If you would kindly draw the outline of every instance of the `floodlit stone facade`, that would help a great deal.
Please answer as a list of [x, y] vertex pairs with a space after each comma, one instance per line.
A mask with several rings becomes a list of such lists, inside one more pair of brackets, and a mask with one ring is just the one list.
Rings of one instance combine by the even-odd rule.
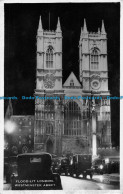
[[92, 107], [95, 106], [96, 120], [96, 133], [97, 147], [111, 147], [111, 125], [110, 104], [110, 100], [107, 100], [107, 96], [111, 96], [108, 87], [108, 75], [107, 52], [107, 36], [104, 25], [102, 20], [102, 27], [95, 33], [89, 33], [84, 19], [84, 25], [81, 30], [78, 53], [79, 51], [79, 64], [75, 64], [79, 66], [79, 81], [72, 71], [63, 85], [62, 80], [62, 40], [63, 42], [62, 32], [59, 18], [57, 24], [56, 31], [45, 31], [42, 25], [41, 16], [37, 33], [37, 56], [36, 79], [36, 88], [34, 93], [35, 97], [35, 112], [34, 135], [34, 151], [45, 151], [59, 155], [65, 154], [82, 153], [92, 153]]

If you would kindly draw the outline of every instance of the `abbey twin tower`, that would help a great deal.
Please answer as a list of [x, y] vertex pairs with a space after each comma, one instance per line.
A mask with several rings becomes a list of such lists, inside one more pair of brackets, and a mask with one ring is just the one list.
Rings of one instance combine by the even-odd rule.
[[[45, 151], [51, 153], [60, 155], [73, 153], [92, 153], [93, 136], [95, 135], [96, 147], [111, 147], [111, 123], [110, 104], [110, 100], [106, 97], [111, 95], [108, 89], [108, 75], [107, 52], [107, 36], [105, 28], [103, 20], [102, 22], [101, 30], [99, 27], [98, 32], [88, 32], [85, 18], [84, 23], [80, 33], [80, 39], [78, 43], [79, 49], [78, 48], [79, 56], [79, 64], [75, 64], [79, 66], [79, 81], [73, 72], [71, 72], [65, 83], [62, 83], [62, 54], [64, 54], [62, 50], [62, 43], [64, 40], [62, 36], [62, 27], [60, 24], [60, 19], [58, 18], [57, 26], [55, 31], [48, 30], [44, 30], [42, 25], [41, 16], [40, 18], [37, 33], [37, 54], [36, 77], [36, 88], [34, 92], [35, 100], [34, 132], [34, 150]], [[95, 132], [93, 132], [93, 107], [95, 110]]]

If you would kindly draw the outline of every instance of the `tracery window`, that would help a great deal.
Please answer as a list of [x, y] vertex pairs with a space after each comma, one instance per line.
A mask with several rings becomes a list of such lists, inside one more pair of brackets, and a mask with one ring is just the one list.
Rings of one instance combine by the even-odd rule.
[[65, 107], [64, 115], [65, 119], [64, 131], [64, 135], [75, 136], [81, 135], [81, 112], [80, 108], [76, 102], [72, 101], [71, 101], [67, 103]]
[[94, 49], [91, 54], [91, 68], [94, 69], [98, 69], [99, 59], [99, 57], [97, 49]]
[[49, 68], [53, 68], [53, 47], [51, 46], [49, 46], [46, 52], [46, 67]]
[[55, 113], [55, 109], [53, 100], [46, 100], [45, 105], [45, 116], [46, 130], [46, 134], [50, 134], [54, 133], [54, 127], [52, 126], [54, 126], [53, 122], [54, 124], [54, 119], [55, 115], [54, 117]]
[[46, 134], [53, 134], [53, 127], [52, 123], [47, 123], [46, 126]]

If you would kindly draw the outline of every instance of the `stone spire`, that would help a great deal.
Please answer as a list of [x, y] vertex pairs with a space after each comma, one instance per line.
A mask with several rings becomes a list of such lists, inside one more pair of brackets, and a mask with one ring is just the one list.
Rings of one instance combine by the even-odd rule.
[[98, 28], [98, 34], [100, 34], [100, 28]]
[[86, 20], [84, 18], [84, 24], [83, 31], [84, 33], [88, 33], [86, 24]]
[[6, 111], [5, 118], [5, 119], [9, 119], [13, 114], [13, 111], [11, 99], [9, 99], [9, 103]]
[[106, 34], [105, 28], [104, 25], [104, 21], [102, 19], [102, 25], [101, 32], [102, 34]]
[[38, 31], [43, 31], [42, 25], [41, 16], [40, 17], [39, 22]]
[[56, 27], [56, 32], [61, 32], [61, 29], [60, 20], [58, 16], [57, 29]]

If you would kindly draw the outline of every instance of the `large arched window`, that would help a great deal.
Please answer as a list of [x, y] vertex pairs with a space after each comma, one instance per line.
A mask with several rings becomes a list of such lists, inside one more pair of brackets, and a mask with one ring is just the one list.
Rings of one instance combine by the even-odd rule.
[[46, 131], [45, 129], [46, 134], [53, 134], [54, 132], [54, 121], [55, 109], [53, 100], [46, 100], [45, 103], [45, 110], [44, 108], [45, 112], [45, 123]]
[[49, 46], [46, 52], [46, 67], [49, 68], [53, 68], [53, 47], [51, 46]]
[[64, 131], [64, 135], [75, 136], [81, 135], [81, 112], [80, 108], [76, 102], [72, 101], [71, 101], [67, 103], [65, 107], [64, 118], [65, 116]]
[[99, 59], [99, 57], [97, 49], [94, 49], [91, 54], [91, 69], [98, 69]]

